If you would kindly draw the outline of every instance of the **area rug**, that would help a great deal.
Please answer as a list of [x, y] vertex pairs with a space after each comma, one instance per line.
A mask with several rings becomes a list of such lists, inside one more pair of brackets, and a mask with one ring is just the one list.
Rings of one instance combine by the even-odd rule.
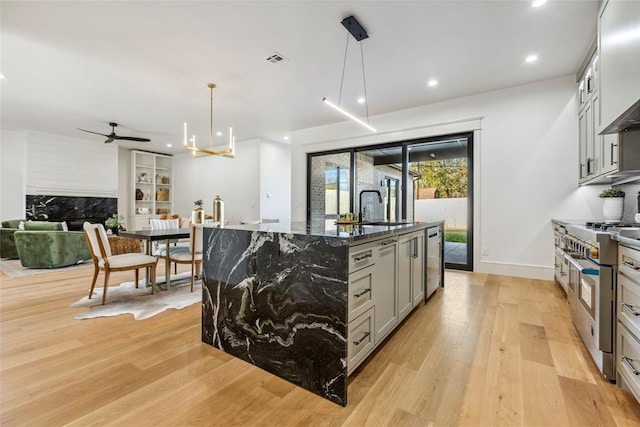
[[19, 259], [0, 259], [0, 270], [7, 275], [12, 278], [41, 274], [63, 271], [74, 270], [80, 268], [86, 268], [93, 265], [93, 262], [89, 261], [82, 263], [65, 267], [55, 268], [45, 268], [39, 269], [22, 267], [21, 263]]
[[[76, 315], [75, 319], [85, 319], [116, 316], [124, 314], [132, 314], [135, 320], [147, 319], [169, 309], [182, 309], [201, 301], [202, 291], [202, 280], [196, 280], [194, 284], [194, 291], [190, 292], [190, 283], [189, 278], [190, 272], [172, 276], [170, 290], [164, 290], [164, 285], [156, 284], [156, 293], [152, 295], [150, 288], [145, 287], [144, 280], [140, 281], [139, 288], [135, 288], [135, 281], [125, 282], [117, 286], [108, 286], [106, 305], [101, 305], [103, 288], [97, 284], [92, 298], [84, 297], [80, 300], [70, 305], [70, 307], [88, 307], [92, 309]], [[164, 282], [164, 277], [158, 277], [156, 282]]]

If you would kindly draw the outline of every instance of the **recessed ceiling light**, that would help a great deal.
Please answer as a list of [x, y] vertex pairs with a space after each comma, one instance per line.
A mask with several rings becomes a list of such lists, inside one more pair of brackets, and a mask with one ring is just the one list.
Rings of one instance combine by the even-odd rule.
[[4, 74], [0, 73], [0, 80], [4, 80], [5, 78]]
[[525, 60], [528, 63], [532, 63], [537, 61], [538, 60], [538, 56], [534, 54], [527, 56]]
[[172, 144], [166, 144], [167, 147], [171, 148], [172, 146]]
[[536, 7], [535, 8], [539, 7], [543, 5], [548, 1], [546, 0], [534, 0], [532, 3], [532, 7]]
[[433, 87], [437, 86], [438, 85], [438, 81], [434, 79], [432, 79], [428, 81], [428, 86]]
[[288, 141], [289, 140], [289, 136], [285, 136], [284, 139], [284, 140]]
[[365, 102], [365, 98], [363, 97], [359, 97], [357, 100], [357, 101], [359, 104], [363, 104]]
[[222, 132], [218, 131], [216, 133], [217, 136], [222, 136]]

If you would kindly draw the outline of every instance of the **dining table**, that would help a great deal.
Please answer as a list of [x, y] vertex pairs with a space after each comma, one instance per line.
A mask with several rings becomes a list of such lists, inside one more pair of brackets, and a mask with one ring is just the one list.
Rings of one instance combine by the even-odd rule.
[[[170, 246], [172, 240], [188, 238], [190, 237], [190, 228], [175, 228], [173, 229], [151, 229], [128, 231], [122, 230], [118, 232], [119, 236], [137, 239], [145, 241], [145, 250], [147, 255], [152, 255], [152, 242], [165, 241], [166, 247], [166, 254], [169, 254]], [[168, 259], [165, 260], [165, 281], [167, 288], [167, 290], [170, 289], [171, 273], [170, 263]], [[149, 283], [149, 269], [147, 269], [146, 280], [147, 286]]]

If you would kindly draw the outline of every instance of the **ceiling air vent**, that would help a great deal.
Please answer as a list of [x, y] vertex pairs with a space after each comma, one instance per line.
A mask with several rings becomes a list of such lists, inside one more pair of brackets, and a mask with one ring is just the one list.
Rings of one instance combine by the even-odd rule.
[[276, 52], [274, 52], [271, 56], [267, 57], [266, 60], [272, 63], [278, 63], [288, 60], [284, 56]]

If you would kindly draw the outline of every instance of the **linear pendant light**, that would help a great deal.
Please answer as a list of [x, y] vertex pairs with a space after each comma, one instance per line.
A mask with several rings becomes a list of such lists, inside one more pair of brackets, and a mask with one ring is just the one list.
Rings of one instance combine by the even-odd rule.
[[344, 115], [360, 124], [373, 132], [377, 132], [377, 130], [371, 126], [355, 116], [341, 107], [335, 104], [325, 97], [324, 96], [323, 100], [326, 104], [330, 106]]
[[[229, 129], [229, 144], [227, 148], [219, 150], [214, 150], [213, 147], [213, 94], [213, 89], [217, 86], [213, 83], [208, 83], [208, 88], [210, 88], [210, 148], [208, 149], [201, 148], [196, 146], [196, 142], [195, 134], [189, 141], [187, 138], [187, 122], [184, 123], [184, 139], [183, 143], [186, 150], [192, 151], [193, 157], [201, 157], [215, 155], [231, 158], [235, 158], [235, 138], [233, 135], [233, 130], [231, 126]], [[191, 145], [187, 144], [191, 141]]]
[[377, 132], [377, 130], [368, 123], [369, 119], [368, 110], [368, 99], [366, 91], [366, 83], [363, 53], [361, 41], [369, 37], [365, 30], [353, 16], [349, 16], [341, 21], [342, 24], [347, 30], [360, 44], [362, 70], [364, 91], [364, 98], [367, 122], [365, 122], [341, 107], [340, 104], [342, 93], [348, 48], [349, 36], [347, 36], [340, 89], [339, 99], [338, 104], [333, 103], [325, 96], [322, 101], [337, 111], [373, 132]]

